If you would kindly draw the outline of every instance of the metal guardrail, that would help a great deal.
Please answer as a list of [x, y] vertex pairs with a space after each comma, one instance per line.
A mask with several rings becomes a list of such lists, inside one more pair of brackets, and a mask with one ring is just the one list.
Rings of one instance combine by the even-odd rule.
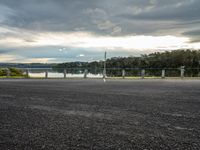
[[[187, 77], [200, 77], [200, 68], [186, 68], [182, 66], [178, 68], [106, 68], [106, 78], [113, 77], [120, 77], [124, 79], [128, 77], [136, 77], [141, 78], [143, 79], [148, 77], [163, 78], [163, 79], [167, 77], [178, 77], [182, 78]], [[16, 68], [23, 72], [24, 78], [68, 78], [72, 77], [87, 78], [103, 78], [104, 76], [104, 68]], [[12, 77], [10, 71], [7, 67], [6, 72], [6, 77]]]

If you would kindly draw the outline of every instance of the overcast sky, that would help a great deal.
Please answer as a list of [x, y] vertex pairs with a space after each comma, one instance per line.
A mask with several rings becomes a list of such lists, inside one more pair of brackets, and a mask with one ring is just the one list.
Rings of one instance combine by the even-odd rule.
[[52, 62], [77, 61], [88, 61], [99, 60], [103, 58], [103, 52], [108, 51], [108, 57], [121, 56], [137, 56], [141, 54], [159, 51], [172, 50], [184, 48], [192, 48], [196, 49], [200, 48], [200, 0], [0, 0], [0, 62], [39, 62], [43, 63]]

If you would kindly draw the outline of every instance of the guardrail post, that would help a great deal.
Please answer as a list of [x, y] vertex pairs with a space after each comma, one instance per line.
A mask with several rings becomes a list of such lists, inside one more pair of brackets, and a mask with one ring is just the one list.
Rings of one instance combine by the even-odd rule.
[[184, 78], [185, 66], [181, 66], [181, 78], [183, 79]]
[[104, 68], [103, 73], [103, 77], [105, 80], [106, 76], [106, 70]]
[[165, 70], [163, 68], [162, 73], [162, 79], [166, 78], [165, 77]]
[[10, 70], [8, 69], [10, 68], [6, 68], [6, 75], [8, 78], [11, 74]]
[[122, 72], [122, 76], [124, 80], [125, 78], [125, 70], [123, 68]]
[[45, 77], [47, 80], [48, 76], [48, 70], [46, 70], [45, 73]]
[[30, 70], [26, 69], [26, 78], [29, 78], [29, 71]]
[[64, 78], [66, 78], [66, 73], [67, 73], [66, 69], [64, 69]]
[[145, 69], [141, 70], [141, 78], [144, 79], [145, 77], [145, 70], [143, 70]]
[[86, 68], [84, 71], [84, 78], [87, 78], [88, 70]]

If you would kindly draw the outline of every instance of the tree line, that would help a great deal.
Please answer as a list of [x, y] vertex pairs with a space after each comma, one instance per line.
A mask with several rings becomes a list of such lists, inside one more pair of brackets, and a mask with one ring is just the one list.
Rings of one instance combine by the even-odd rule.
[[[161, 52], [157, 52], [149, 54], [142, 55], [138, 57], [132, 57], [134, 56], [126, 57], [116, 57], [110, 58], [106, 60], [107, 73], [111, 76], [118, 76], [122, 75], [120, 70], [125, 69], [127, 73], [130, 72], [130, 74], [134, 74], [139, 71], [136, 70], [146, 69], [149, 70], [149, 74], [153, 74], [157, 72], [157, 75], [161, 73], [157, 70], [166, 69], [171, 69], [171, 70], [180, 68], [181, 66], [185, 66], [186, 69], [188, 69], [188, 73], [192, 76], [196, 76], [198, 74], [200, 66], [200, 50], [192, 50], [189, 49], [185, 50], [178, 50]], [[53, 68], [56, 69], [61, 69], [65, 68], [69, 71], [74, 69], [75, 70], [79, 71], [84, 69], [88, 69], [93, 73], [97, 73], [102, 72], [103, 66], [104, 61], [94, 61], [92, 62], [70, 62], [59, 64], [58, 64]], [[172, 75], [174, 74], [175, 76], [175, 72], [172, 71]], [[176, 70], [176, 71], [178, 75], [178, 71]]]

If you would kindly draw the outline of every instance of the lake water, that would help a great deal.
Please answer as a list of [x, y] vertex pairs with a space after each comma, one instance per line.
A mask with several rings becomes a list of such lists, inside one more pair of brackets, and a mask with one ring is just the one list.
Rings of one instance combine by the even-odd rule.
[[[48, 78], [64, 78], [64, 74], [63, 73], [53, 72], [48, 72]], [[45, 77], [45, 72], [36, 73], [32, 72], [29, 72], [29, 75], [30, 77], [41, 78]], [[84, 76], [84, 74], [83, 73], [79, 74], [77, 74], [67, 73], [66, 76], [66, 78], [77, 78], [75, 77], [79, 78], [83, 78]], [[92, 78], [101, 78], [104, 76], [101, 74], [93, 74], [89, 73], [88, 72], [87, 77]]]

